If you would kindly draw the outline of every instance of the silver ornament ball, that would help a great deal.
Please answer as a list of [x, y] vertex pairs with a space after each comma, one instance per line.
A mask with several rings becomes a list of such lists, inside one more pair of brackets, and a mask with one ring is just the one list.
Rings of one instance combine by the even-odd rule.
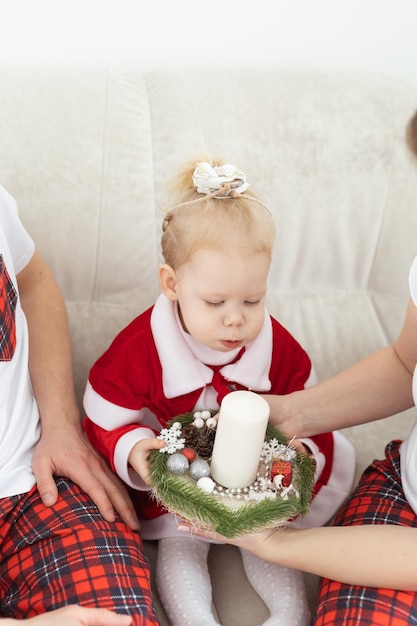
[[193, 480], [197, 481], [201, 478], [206, 476], [210, 476], [210, 467], [207, 461], [200, 459], [196, 459], [190, 464], [189, 471], [190, 476]]
[[186, 473], [189, 467], [189, 463], [186, 457], [180, 453], [174, 453], [168, 457], [167, 462], [167, 468], [172, 474], [179, 475]]

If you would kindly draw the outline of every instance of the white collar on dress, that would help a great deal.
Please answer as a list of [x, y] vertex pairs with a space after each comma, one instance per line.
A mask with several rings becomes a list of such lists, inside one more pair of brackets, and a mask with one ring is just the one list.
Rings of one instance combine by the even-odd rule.
[[221, 360], [212, 361], [215, 356], [226, 354], [228, 364], [221, 368], [222, 375], [227, 379], [259, 392], [268, 392], [271, 387], [269, 376], [272, 358], [272, 324], [269, 314], [265, 310], [265, 318], [263, 326], [257, 338], [246, 346], [245, 352], [237, 362], [230, 364], [230, 360], [238, 354], [239, 350], [234, 353], [221, 353], [212, 350], [198, 343], [185, 333], [181, 326], [177, 312], [177, 303], [168, 299], [165, 295], [161, 294], [155, 304], [151, 317], [151, 327], [162, 370], [163, 391], [166, 398], [171, 398], [186, 394], [210, 384], [214, 373], [202, 360], [214, 364], [222, 364]]

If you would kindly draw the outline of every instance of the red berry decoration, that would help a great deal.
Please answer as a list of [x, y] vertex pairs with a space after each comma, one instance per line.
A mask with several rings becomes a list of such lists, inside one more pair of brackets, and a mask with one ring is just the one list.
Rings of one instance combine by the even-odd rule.
[[197, 457], [196, 453], [193, 449], [189, 448], [185, 448], [181, 450], [180, 449], [181, 454], [182, 454], [187, 458], [190, 463]]

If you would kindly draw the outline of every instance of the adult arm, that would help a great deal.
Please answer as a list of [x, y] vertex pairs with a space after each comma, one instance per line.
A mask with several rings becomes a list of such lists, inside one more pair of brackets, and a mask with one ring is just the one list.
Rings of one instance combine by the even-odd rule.
[[[303, 530], [286, 529], [273, 532], [262, 532], [231, 539], [207, 532], [199, 534], [205, 537], [228, 542], [252, 552], [262, 559], [349, 584], [417, 591], [417, 561], [415, 557], [417, 549], [417, 529], [413, 528], [389, 525], [368, 525], [345, 527], [319, 527]], [[181, 524], [178, 528], [190, 530], [186, 524]]]
[[407, 309], [405, 320], [399, 336], [393, 344], [376, 352], [339, 374], [310, 388], [283, 396], [264, 395], [271, 407], [271, 422], [288, 435], [302, 437], [373, 421], [398, 413], [413, 406], [412, 389], [412, 376], [417, 360], [417, 308], [410, 299]]
[[33, 389], [39, 408], [42, 430], [41, 438], [35, 450], [33, 462], [33, 469], [42, 500], [48, 507], [56, 502], [58, 495], [53, 475], [64, 475], [79, 485], [95, 502], [106, 521], [114, 521], [114, 508], [118, 511], [126, 523], [133, 528], [138, 528], [138, 521], [129, 497], [122, 484], [87, 440], [82, 428], [81, 416], [77, 403], [74, 389], [71, 345], [65, 304], [60, 290], [51, 272], [39, 253], [35, 252], [33, 257], [17, 277], [22, 307], [25, 313], [29, 330], [29, 367]]

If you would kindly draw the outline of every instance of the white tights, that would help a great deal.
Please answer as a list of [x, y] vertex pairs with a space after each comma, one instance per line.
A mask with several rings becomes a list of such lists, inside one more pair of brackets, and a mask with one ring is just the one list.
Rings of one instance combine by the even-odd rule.
[[173, 537], [159, 540], [156, 567], [156, 582], [158, 593], [171, 626], [219, 626], [212, 613], [212, 592], [207, 560], [210, 543], [192, 538]]
[[[156, 568], [156, 581], [158, 593], [171, 626], [220, 626], [212, 612], [212, 591], [207, 562], [209, 543], [193, 538], [173, 537], [159, 540]], [[271, 614], [263, 626], [309, 626], [310, 617], [302, 572], [284, 567], [262, 560], [245, 550], [240, 550], [246, 575], [252, 586], [267, 606]]]
[[275, 564], [261, 559], [248, 551], [241, 549], [241, 554], [246, 575], [252, 586], [267, 606], [271, 615], [262, 626], [308, 626], [310, 622], [310, 614], [302, 572]]

